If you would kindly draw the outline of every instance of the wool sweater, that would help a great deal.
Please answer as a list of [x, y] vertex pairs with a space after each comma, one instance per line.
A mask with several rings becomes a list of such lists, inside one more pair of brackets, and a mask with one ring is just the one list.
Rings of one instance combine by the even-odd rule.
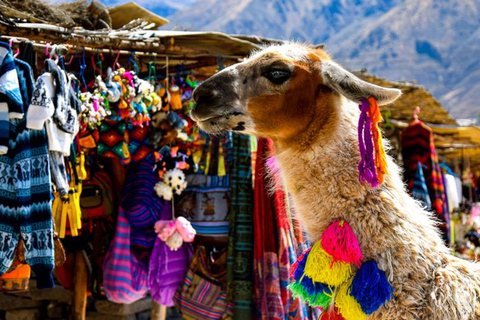
[[[37, 80], [35, 89], [27, 117], [27, 127], [31, 129], [40, 130], [45, 126], [47, 131], [49, 151], [59, 152], [66, 156], [70, 156], [70, 147], [79, 129], [79, 125], [77, 119], [77, 112], [69, 105], [70, 101], [69, 97], [70, 93], [70, 83], [66, 73], [62, 71], [58, 74], [62, 79], [65, 85], [62, 86], [62, 92], [58, 91], [57, 83], [53, 73], [48, 72], [41, 75]], [[68, 132], [54, 119], [54, 115], [58, 113], [57, 108], [68, 109], [68, 117], [73, 117], [65, 120], [69, 123], [68, 128], [72, 128], [73, 132]], [[56, 106], [53, 101], [59, 101], [58, 95], [62, 95], [61, 103]]]
[[13, 56], [10, 48], [7, 43], [0, 42], [0, 154], [6, 154], [8, 150], [9, 136], [9, 119], [18, 119], [22, 118], [24, 113], [22, 97], [19, 86], [18, 77]]

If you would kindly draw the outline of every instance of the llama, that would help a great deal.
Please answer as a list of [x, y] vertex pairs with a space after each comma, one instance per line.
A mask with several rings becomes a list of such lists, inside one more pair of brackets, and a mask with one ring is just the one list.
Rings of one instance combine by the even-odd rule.
[[459, 259], [449, 254], [438, 233], [433, 217], [409, 196], [400, 177], [398, 166], [388, 157], [389, 172], [383, 184], [376, 189], [360, 182], [357, 168], [359, 161], [357, 127], [360, 113], [358, 105], [362, 98], [374, 97], [380, 106], [390, 103], [400, 96], [400, 90], [380, 87], [363, 81], [337, 64], [324, 51], [294, 43], [269, 46], [244, 61], [225, 69], [208, 79], [195, 90], [194, 97], [197, 103], [190, 115], [204, 131], [214, 134], [230, 131], [270, 138], [274, 141], [276, 155], [284, 182], [292, 196], [295, 209], [313, 242], [318, 240], [325, 228], [334, 221], [342, 219], [348, 222], [357, 236], [365, 259], [374, 260], [387, 276], [394, 289], [394, 298], [367, 319], [408, 320], [461, 320], [480, 319], [480, 268], [477, 264]]

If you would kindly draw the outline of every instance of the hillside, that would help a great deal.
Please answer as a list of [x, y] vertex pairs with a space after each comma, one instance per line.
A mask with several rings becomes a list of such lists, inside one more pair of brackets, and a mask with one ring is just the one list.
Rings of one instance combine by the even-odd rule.
[[252, 34], [269, 37], [326, 44], [327, 50], [339, 61], [352, 70], [364, 68], [375, 75], [395, 80], [413, 80], [429, 89], [456, 118], [476, 118], [480, 110], [480, 36], [480, 1], [474, 0], [275, 0], [200, 0], [196, 3], [187, 5], [169, 17], [172, 23], [169, 27], [177, 25], [189, 30], [213, 30], [236, 34]]

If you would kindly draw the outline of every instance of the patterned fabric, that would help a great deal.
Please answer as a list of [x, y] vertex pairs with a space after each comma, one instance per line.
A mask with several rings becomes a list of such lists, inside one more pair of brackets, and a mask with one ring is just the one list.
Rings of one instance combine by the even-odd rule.
[[22, 97], [19, 86], [17, 72], [15, 66], [14, 59], [10, 48], [8, 44], [0, 41], [0, 121], [0, 154], [4, 154], [7, 153], [9, 144], [9, 119], [14, 118], [18, 119], [23, 117], [24, 112], [23, 107]]
[[255, 292], [255, 314], [258, 319], [281, 319], [285, 318], [285, 314], [282, 301], [282, 296], [280, 282], [275, 231], [274, 217], [273, 200], [267, 188], [265, 170], [269, 147], [269, 142], [263, 138], [258, 141], [258, 148], [255, 175], [254, 198], [254, 270]]
[[431, 202], [429, 196], [428, 191], [423, 172], [422, 163], [418, 162], [416, 171], [413, 183], [412, 192], [412, 196], [416, 199], [420, 201], [424, 207], [426, 207], [429, 211], [431, 208]]
[[68, 133], [72, 134], [76, 133], [77, 113], [75, 109], [70, 105], [71, 101], [70, 97], [71, 89], [68, 77], [65, 71], [61, 70], [59, 66], [51, 59], [47, 59], [45, 62], [46, 66], [46, 71], [52, 74], [55, 82], [55, 93], [53, 100], [55, 108], [54, 109], [53, 119], [59, 129]]
[[402, 134], [401, 140], [402, 148], [402, 154], [404, 165], [404, 178], [410, 191], [412, 191], [418, 161], [424, 166], [423, 174], [424, 173], [433, 211], [437, 214], [438, 219], [442, 222], [439, 226], [444, 236], [447, 241], [448, 234], [445, 215], [445, 207], [444, 188], [442, 176], [434, 144], [432, 129], [420, 121], [406, 128]]
[[37, 288], [47, 288], [54, 286], [51, 274], [54, 264], [51, 203], [50, 192], [51, 191], [48, 152], [45, 130], [36, 131], [26, 129], [26, 120], [10, 119], [10, 141], [7, 154], [0, 156], [0, 274], [4, 273], [10, 266], [19, 237], [22, 237], [24, 243], [26, 260], [37, 276]]
[[121, 205], [125, 211], [125, 215], [127, 218], [131, 227], [131, 243], [133, 247], [134, 254], [148, 267], [151, 251], [154, 245], [156, 236], [153, 226], [157, 220], [160, 220], [162, 207], [168, 203], [158, 198], [154, 190], [154, 184], [160, 180], [153, 170], [155, 165], [153, 154], [151, 154], [139, 162], [131, 164], [128, 168], [122, 194]]
[[140, 299], [146, 296], [148, 290], [147, 281], [147, 270], [135, 257], [131, 252], [130, 239], [130, 225], [121, 206], [119, 212], [116, 231], [114, 239], [105, 257], [103, 265], [103, 287], [107, 297], [110, 301], [118, 303], [131, 303]]
[[[43, 74], [37, 79], [31, 102], [27, 116], [27, 127], [31, 129], [41, 130], [45, 125], [47, 132], [49, 150], [63, 153], [66, 157], [70, 155], [71, 145], [73, 142], [76, 132], [78, 132], [79, 126], [78, 121], [74, 121], [74, 133], [67, 132], [57, 125], [53, 118], [56, 108], [54, 101], [57, 94], [57, 88], [54, 76], [48, 72]], [[76, 116], [73, 110], [68, 119], [70, 123], [72, 117]]]
[[247, 320], [252, 318], [253, 300], [253, 285], [252, 281], [253, 273], [253, 208], [252, 171], [250, 145], [250, 137], [243, 135], [233, 134], [232, 167], [231, 176], [232, 180], [231, 191], [231, 203], [229, 213], [230, 230], [228, 247], [227, 268], [227, 280], [229, 285], [228, 290], [229, 300], [234, 303], [233, 315], [235, 319]]
[[225, 315], [229, 307], [226, 291], [224, 289], [224, 283], [226, 274], [225, 270], [226, 256], [226, 252], [221, 253], [214, 261], [213, 256], [207, 257], [206, 247], [198, 246], [184, 280], [183, 286], [177, 291], [174, 297], [175, 304], [181, 312], [184, 319], [207, 320], [222, 319]]

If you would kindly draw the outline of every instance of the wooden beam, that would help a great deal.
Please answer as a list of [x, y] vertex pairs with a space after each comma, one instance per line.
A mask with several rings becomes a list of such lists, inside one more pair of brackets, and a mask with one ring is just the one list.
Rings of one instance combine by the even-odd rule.
[[71, 320], [86, 320], [87, 291], [88, 277], [87, 265], [82, 250], [77, 250], [75, 253], [74, 278], [74, 289], [72, 311]]

